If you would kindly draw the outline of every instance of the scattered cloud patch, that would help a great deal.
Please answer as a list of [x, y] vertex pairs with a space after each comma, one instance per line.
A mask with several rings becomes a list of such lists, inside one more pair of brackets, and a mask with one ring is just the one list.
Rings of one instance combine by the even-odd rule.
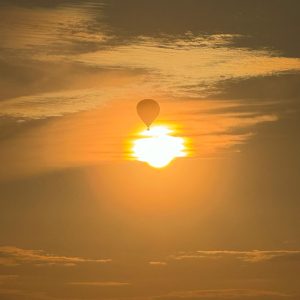
[[63, 115], [91, 109], [104, 104], [108, 97], [103, 95], [103, 93], [91, 90], [82, 90], [80, 91], [73, 91], [42, 94], [21, 97], [5, 100], [0, 102], [0, 116], [6, 116], [18, 118], [35, 119], [42, 119], [50, 117], [54, 117], [63, 116]]
[[291, 296], [288, 294], [275, 291], [263, 290], [241, 289], [218, 289], [214, 290], [198, 290], [184, 291], [172, 292], [168, 294], [160, 296], [155, 299], [173, 299], [171, 300], [180, 299], [258, 299], [256, 298], [263, 299], [277, 299], [288, 298]]
[[78, 257], [60, 256], [49, 254], [42, 250], [31, 250], [19, 248], [11, 246], [4, 246], [0, 248], [0, 254], [1, 258], [0, 263], [1, 265], [10, 266], [18, 265], [23, 264], [31, 264], [45, 266], [49, 265], [53, 265], [74, 266], [81, 263], [107, 263], [111, 261], [111, 259], [93, 259]]
[[[68, 300], [67, 298], [63, 297], [57, 297], [48, 295], [46, 292], [32, 292], [24, 290], [8, 288], [0, 288], [0, 294], [3, 298], [0, 299], [21, 299], [40, 300]], [[75, 299], [74, 297], [72, 300], [79, 300], [80, 298]]]
[[234, 258], [246, 262], [254, 263], [259, 262], [273, 260], [279, 260], [296, 259], [300, 260], [300, 250], [252, 250], [248, 251], [228, 250], [215, 250], [217, 251], [211, 250], [213, 251], [201, 251], [181, 253], [180, 254], [171, 256], [171, 259], [177, 260], [196, 259], [213, 259]]
[[166, 262], [162, 261], [150, 261], [149, 264], [153, 266], [165, 266], [168, 264]]
[[[185, 37], [154, 38], [141, 36], [127, 45], [118, 45], [114, 47], [80, 54], [74, 54], [70, 60], [93, 66], [110, 69], [111, 68], [148, 70], [148, 82], [152, 83], [155, 88], [169, 93], [169, 95], [179, 97], [207, 97], [210, 91], [220, 80], [231, 79], [235, 78], [239, 79], [276, 74], [283, 72], [300, 70], [300, 59], [294, 58], [281, 57], [271, 51], [265, 50], [256, 50], [245, 48], [236, 48], [228, 43], [229, 35], [193, 36]], [[63, 57], [56, 57], [56, 59], [66, 59]], [[234, 34], [231, 39], [235, 38]]]
[[131, 284], [127, 282], [109, 281], [80, 281], [76, 282], [73, 282], [67, 283], [71, 285], [86, 286], [93, 286], [106, 287], [110, 287], [127, 286]]

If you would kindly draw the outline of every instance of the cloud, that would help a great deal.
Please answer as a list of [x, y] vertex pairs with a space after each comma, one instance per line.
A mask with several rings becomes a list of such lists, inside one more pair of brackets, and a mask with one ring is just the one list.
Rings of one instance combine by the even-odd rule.
[[111, 259], [93, 259], [78, 257], [60, 256], [49, 254], [42, 250], [33, 250], [23, 249], [11, 246], [2, 246], [0, 249], [0, 265], [11, 266], [23, 264], [46, 265], [53, 265], [74, 266], [81, 263], [107, 263], [111, 261]]
[[[233, 79], [238, 80], [271, 75], [300, 70], [300, 59], [281, 57], [270, 51], [234, 48], [230, 42], [235, 39], [235, 35], [226, 34], [220, 35], [196, 35], [191, 34], [182, 36], [153, 37], [141, 36], [125, 44], [111, 43], [110, 47], [95, 49], [91, 48], [81, 53], [62, 53], [58, 54], [48, 53], [36, 56], [31, 53], [27, 56], [21, 53], [21, 58], [17, 55], [13, 58], [7, 54], [3, 54], [5, 71], [0, 81], [0, 85], [3, 89], [7, 100], [0, 107], [1, 115], [17, 116], [26, 112], [27, 117], [37, 117], [58, 116], [83, 110], [91, 110], [97, 103], [97, 99], [109, 100], [114, 99], [120, 99], [130, 91], [141, 95], [141, 90], [155, 90], [157, 95], [168, 97], [205, 98], [217, 93], [219, 88], [218, 83]], [[121, 94], [116, 92], [120, 84], [120, 79], [125, 83], [127, 91], [123, 90]], [[21, 97], [8, 99], [8, 95], [16, 95]], [[110, 89], [107, 88], [107, 77], [110, 78]], [[94, 91], [87, 91], [90, 87]]]
[[[0, 288], [0, 296], [6, 297], [2, 299], [21, 299], [40, 300], [70, 300], [70, 298], [60, 297], [51, 296], [44, 292], [32, 292], [25, 290], [16, 289], [8, 288]], [[72, 300], [78, 300], [81, 298], [72, 298]]]
[[299, 87], [300, 76], [299, 72], [291, 72], [286, 73], [284, 72], [277, 76], [270, 75], [246, 78], [231, 79], [227, 80], [220, 80], [214, 88], [211, 97], [218, 97], [225, 100], [226, 99], [230, 100], [237, 99], [245, 99], [245, 95], [251, 104], [256, 100], [261, 102], [262, 106], [264, 101], [268, 101], [272, 98], [275, 103], [280, 103], [280, 100], [287, 99], [294, 101], [300, 98], [300, 85]]
[[[81, 296], [69, 298], [69, 297], [52, 296], [46, 292], [32, 291], [28, 291], [28, 289], [24, 289], [2, 288], [0, 286], [0, 298], [5, 297], [4, 299], [8, 298], [11, 299], [20, 299], [43, 300], [79, 300], [83, 298]], [[112, 287], [114, 288], [120, 286], [125, 286], [129, 285], [129, 283], [123, 282], [111, 282], [107, 281], [109, 282], [74, 282], [68, 283], [72, 285], [89, 286], [95, 286]]]
[[[274, 51], [235, 47], [234, 43], [237, 39], [246, 38], [240, 34], [197, 34], [189, 31], [184, 34], [144, 35], [123, 38], [121, 30], [115, 35], [103, 15], [107, 10], [107, 6], [100, 2], [77, 3], [70, 1], [69, 5], [48, 4], [44, 5], [12, 6], [6, 3], [1, 10], [0, 18], [4, 25], [9, 22], [10, 26], [0, 26], [0, 34], [2, 38], [2, 52], [4, 71], [0, 81], [0, 87], [5, 99], [12, 98], [0, 106], [1, 114], [15, 117], [42, 118], [50, 116], [59, 116], [83, 110], [93, 109], [98, 103], [97, 99], [109, 100], [113, 98], [122, 99], [121, 94], [112, 94], [119, 85], [120, 73], [114, 74], [113, 88], [103, 93], [103, 89], [107, 83], [105, 79], [113, 71], [122, 70], [124, 77], [129, 80], [133, 73], [142, 73], [135, 86], [128, 85], [128, 90], [134, 89], [138, 95], [141, 90], [156, 90], [158, 94], [169, 97], [194, 97], [203, 98], [209, 96], [220, 81], [265, 76], [300, 70], [300, 58], [283, 57]], [[85, 89], [90, 88], [92, 81], [92, 88], [99, 88], [91, 92]], [[99, 70], [99, 75], [95, 69]]]
[[[131, 99], [147, 97], [167, 98], [173, 100], [177, 97], [198, 99], [207, 97], [218, 92], [220, 82], [260, 77], [300, 70], [300, 60], [296, 58], [281, 57], [274, 51], [234, 47], [234, 41], [243, 37], [239, 34], [195, 34], [189, 31], [184, 34], [145, 36], [140, 35], [130, 39], [114, 35], [103, 17], [105, 5], [91, 1], [86, 4], [71, 3], [70, 5], [26, 6], [20, 7], [5, 5], [1, 15], [1, 22], [12, 22], [11, 26], [0, 26], [0, 33], [4, 36], [2, 52], [4, 59], [0, 62], [3, 70], [0, 78], [1, 97], [6, 100], [0, 102], [0, 116], [17, 118], [38, 119], [61, 116], [81, 111], [88, 111], [113, 100], [123, 100], [125, 95], [135, 95]], [[266, 116], [258, 116], [242, 120], [257, 123], [277, 120], [277, 116], [266, 114]], [[237, 140], [248, 139], [244, 135]], [[124, 88], [120, 90], [120, 81]], [[43, 26], [37, 26], [42, 22]]]
[[[0, 151], [0, 160], [3, 166], [0, 170], [0, 180], [39, 173], [64, 168], [92, 165], [108, 161], [120, 161], [126, 159], [132, 159], [132, 145], [134, 140], [140, 137], [136, 130], [141, 124], [136, 114], [134, 99], [146, 98], [146, 93], [152, 95], [150, 91], [142, 86], [140, 91], [123, 88], [103, 90], [99, 93], [88, 90], [89, 96], [85, 97], [83, 92], [74, 92], [68, 102], [66, 93], [54, 93], [44, 98], [37, 96], [33, 97], [34, 101], [30, 97], [18, 98], [0, 102], [0, 114], [15, 116], [8, 123], [11, 127], [9, 139], [2, 139]], [[239, 151], [238, 147], [246, 142], [255, 135], [258, 125], [268, 122], [273, 122], [278, 120], [276, 113], [267, 114], [268, 107], [273, 103], [264, 103], [262, 113], [260, 104], [244, 104], [238, 101], [221, 101], [213, 100], [199, 101], [191, 100], [177, 101], [156, 97], [152, 97], [161, 103], [162, 110], [160, 120], [173, 130], [175, 136], [187, 138], [187, 151], [195, 157], [207, 158], [224, 156], [229, 152]], [[62, 118], [53, 118], [47, 121], [39, 120], [18, 123], [14, 120], [43, 119], [57, 115], [64, 115]], [[65, 115], [80, 109], [90, 111]], [[124, 97], [121, 101], [114, 100], [114, 96], [118, 98]], [[124, 141], [127, 145], [124, 153]], [[6, 132], [4, 125], [2, 131]]]
[[217, 300], [221, 299], [224, 300], [233, 300], [231, 299], [240, 300], [250, 299], [259, 300], [292, 299], [296, 299], [293, 295], [286, 293], [272, 290], [254, 289], [201, 289], [191, 290], [173, 291], [165, 294], [157, 295], [142, 297], [126, 297], [115, 299], [116, 300], [173, 300], [195, 300], [199, 299], [208, 300], [208, 299]]
[[[239, 1], [235, 0], [223, 1], [216, 0], [204, 1], [188, 1], [174, 0], [170, 3], [169, 1], [153, 1], [129, 0], [125, 2], [121, 0], [115, 0], [113, 5], [104, 6], [104, 12], [115, 31], [121, 31], [125, 34], [136, 36], [142, 34], [156, 35], [159, 32], [173, 34], [181, 34], [188, 31], [198, 32], [213, 33], [219, 32], [244, 34], [249, 38], [237, 40], [237, 47], [266, 48], [276, 49], [288, 55], [299, 56], [300, 42], [294, 37], [299, 36], [299, 20], [297, 12], [299, 11], [299, 1], [293, 1], [286, 2], [280, 1], [273, 1], [271, 6], [268, 2], [262, 1]], [[138, 16], [138, 27], [132, 20]]]
[[165, 266], [168, 264], [166, 262], [162, 261], [150, 261], [149, 264], [153, 266]]
[[107, 281], [89, 281], [91, 282], [85, 281], [81, 281], [77, 282], [73, 282], [67, 283], [71, 285], [86, 286], [95, 286], [106, 287], [110, 287], [127, 286], [131, 284], [127, 282]]
[[[2, 38], [1, 48], [6, 49], [21, 50], [23, 53], [36, 54], [40, 52], [50, 52], [52, 53], [71, 52], [81, 47], [76, 44], [87, 43], [88, 47], [92, 41], [97, 42], [99, 45], [109, 38], [104, 32], [103, 23], [94, 21], [96, 17], [101, 15], [102, 3], [97, 2], [90, 5], [86, 4], [73, 6], [71, 5], [52, 6], [43, 7], [39, 6], [31, 7], [20, 7], [7, 4], [2, 6], [0, 13], [1, 21], [0, 34]], [[8, 22], [11, 26], [2, 26]]]
[[[268, 290], [242, 289], [204, 289], [202, 290], [196, 290], [176, 291], [161, 295], [148, 296], [142, 297], [137, 296], [129, 297], [113, 297], [110, 299], [117, 300], [184, 300], [184, 299], [188, 300], [205, 299], [220, 299], [229, 300], [233, 299], [238, 300], [253, 299], [257, 300], [260, 299], [266, 300], [289, 299], [296, 299], [293, 295], [281, 292]], [[30, 299], [39, 300], [67, 300], [67, 298], [55, 297], [50, 296], [45, 293], [39, 292], [30, 292], [14, 289], [0, 289], [0, 295], [11, 296], [29, 297]], [[82, 298], [73, 298], [71, 299], [78, 300]]]
[[180, 299], [250, 299], [254, 298], [255, 299], [259, 298], [266, 299], [275, 299], [288, 298], [291, 296], [288, 294], [274, 291], [264, 290], [240, 289], [214, 289], [212, 290], [198, 290], [184, 291], [172, 292], [168, 294], [161, 296], [156, 297], [155, 299], [173, 299], [171, 300]]
[[[281, 57], [272, 51], [237, 48], [233, 47], [227, 40], [235, 40], [235, 35], [214, 35], [208, 36], [198, 35], [188, 35], [186, 36], [177, 37], [172, 36], [165, 38], [158, 37], [154, 38], [142, 36], [126, 45], [118, 45], [112, 48], [71, 55], [73, 61], [93, 66], [105, 68], [137, 69], [148, 70], [148, 83], [152, 83], [155, 88], [166, 92], [170, 95], [177, 97], [207, 97], [211, 88], [217, 84], [220, 80], [236, 78], [240, 79], [245, 78], [269, 75], [289, 71], [300, 71], [300, 59], [294, 58]], [[64, 60], [65, 58], [56, 56], [56, 59], [60, 59]]]
[[215, 250], [217, 251], [211, 250], [213, 251], [199, 251], [188, 253], [189, 252], [179, 254], [169, 257], [174, 260], [197, 259], [215, 259], [232, 258], [247, 262], [253, 263], [266, 261], [273, 260], [286, 260], [295, 259], [300, 260], [300, 250], [254, 250], [248, 251], [226, 250]]
[[100, 106], [108, 99], [103, 97], [103, 93], [90, 90], [82, 90], [80, 91], [74, 91], [51, 93], [20, 97], [3, 101], [0, 102], [0, 107], [1, 111], [0, 116], [8, 116], [17, 118], [36, 119], [41, 119], [51, 117], [63, 116], [63, 115], [91, 109], [98, 106]]

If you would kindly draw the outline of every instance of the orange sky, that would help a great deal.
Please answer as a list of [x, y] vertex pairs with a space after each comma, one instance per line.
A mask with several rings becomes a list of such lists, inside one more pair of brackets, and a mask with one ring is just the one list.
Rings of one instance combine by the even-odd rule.
[[[253, 300], [297, 300], [300, 296], [298, 281], [300, 269], [299, 210], [300, 147], [299, 86], [299, 2], [293, 0], [268, 2], [227, 0], [225, 4], [215, 0], [159, 1], [129, 0], [85, 1], [73, 0], [51, 1], [44, 0], [14, 1], [0, 0], [0, 202], [0, 299], [7, 300], [208, 300]], [[165, 168], [157, 169], [134, 158], [133, 146], [146, 128], [136, 113], [136, 104], [145, 97], [159, 101], [161, 112], [153, 126], [165, 126], [171, 130], [170, 136], [183, 139], [186, 156], [173, 159]]]

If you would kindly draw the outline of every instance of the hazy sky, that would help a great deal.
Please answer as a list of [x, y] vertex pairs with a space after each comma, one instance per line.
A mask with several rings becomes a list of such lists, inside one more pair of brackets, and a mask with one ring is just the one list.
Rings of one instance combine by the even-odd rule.
[[[7, 300], [232, 300], [300, 300], [299, 278], [300, 274], [300, 110], [300, 2], [296, 0], [146, 0], [26, 0], [0, 0], [0, 299]], [[172, 127], [175, 135], [187, 141], [187, 157], [177, 159], [164, 169], [155, 169], [132, 158], [132, 143], [144, 127], [136, 113], [136, 103], [143, 98], [154, 98], [161, 104], [161, 113], [157, 122]]]

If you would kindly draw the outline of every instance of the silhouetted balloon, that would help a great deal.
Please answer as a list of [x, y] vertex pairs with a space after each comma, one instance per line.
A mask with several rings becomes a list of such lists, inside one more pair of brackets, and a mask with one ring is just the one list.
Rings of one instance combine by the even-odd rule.
[[137, 105], [137, 112], [139, 116], [149, 129], [149, 128], [152, 123], [157, 117], [158, 116], [160, 111], [160, 107], [158, 103], [154, 100], [150, 99], [143, 99], [145, 100], [141, 100]]

